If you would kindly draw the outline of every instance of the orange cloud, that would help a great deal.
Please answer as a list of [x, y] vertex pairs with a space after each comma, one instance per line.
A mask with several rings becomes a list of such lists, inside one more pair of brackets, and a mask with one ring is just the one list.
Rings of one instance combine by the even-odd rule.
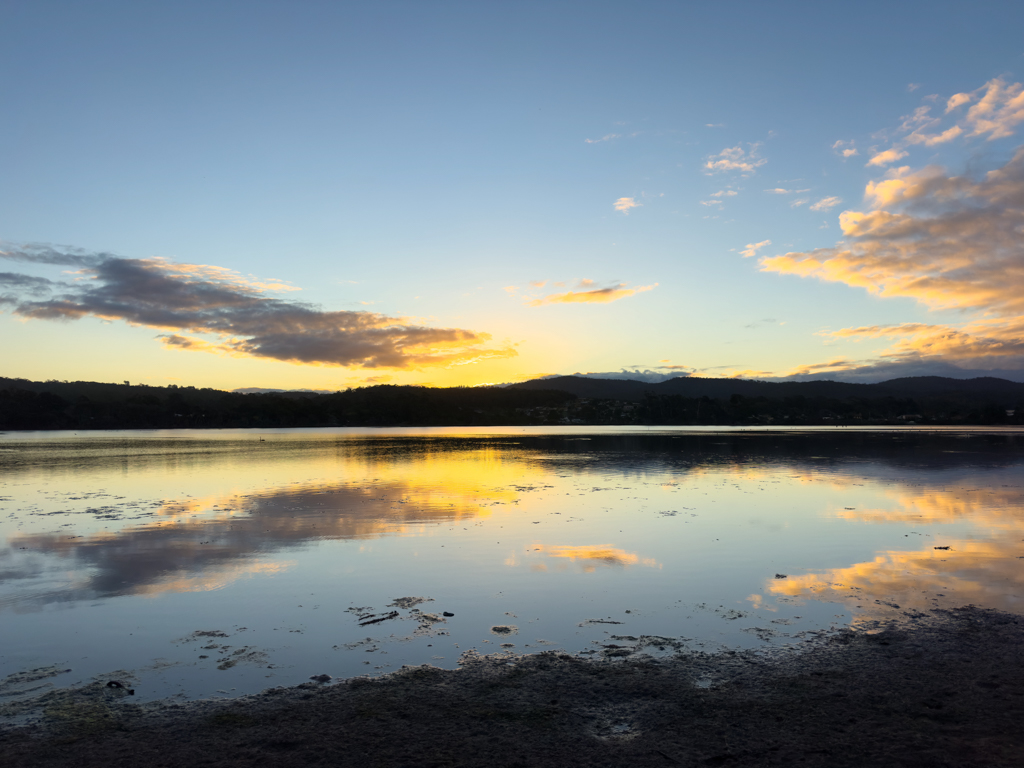
[[755, 172], [757, 168], [765, 164], [767, 160], [758, 156], [759, 143], [751, 144], [748, 152], [738, 145], [730, 148], [726, 148], [716, 155], [711, 155], [705, 163], [704, 168], [710, 173], [733, 171], [740, 171], [745, 175], [749, 175]]
[[745, 258], [749, 258], [755, 256], [758, 250], [766, 246], [770, 245], [772, 241], [769, 239], [756, 243], [748, 243], [740, 252]]
[[834, 196], [824, 198], [809, 206], [809, 209], [813, 211], [822, 211], [827, 210], [841, 203], [842, 202], [841, 198]]
[[866, 165], [867, 167], [874, 166], [884, 166], [903, 158], [907, 156], [908, 152], [896, 149], [889, 149], [877, 153], [870, 159]]
[[837, 140], [832, 146], [832, 148], [836, 153], [841, 155], [845, 159], [859, 155], [858, 150], [854, 147], [855, 142], [852, 140], [847, 141], [841, 140]]
[[[533, 300], [528, 302], [529, 306], [539, 306], [551, 304], [572, 303], [609, 303], [644, 292], [649, 291], [656, 287], [657, 283], [651, 285], [632, 288], [626, 287], [627, 283], [620, 283], [614, 286], [586, 291], [570, 291], [558, 294], [552, 294], [545, 297]], [[583, 284], [592, 284], [592, 281], [587, 281]]]
[[959, 93], [950, 98], [947, 104], [947, 114], [966, 103], [976, 102], [970, 107], [964, 121], [971, 130], [970, 136], [988, 135], [989, 140], [1008, 137], [1012, 134], [1017, 125], [1024, 121], [1024, 87], [1021, 83], [1009, 84], [1001, 77], [991, 80], [982, 87], [971, 93]]
[[932, 356], [940, 356], [952, 360], [968, 360], [976, 365], [985, 358], [1024, 357], [1024, 324], [1015, 321], [1008, 323], [984, 323], [970, 324], [961, 329], [943, 325], [932, 325], [921, 323], [909, 323], [885, 326], [872, 326], [842, 329], [828, 333], [830, 337], [855, 339], [874, 338], [894, 338], [899, 339], [892, 347], [880, 354], [881, 358], [898, 358]]
[[[943, 116], [932, 115], [930, 105], [921, 105], [903, 119], [896, 132], [903, 135], [887, 149], [878, 152], [868, 161], [867, 166], [886, 166], [907, 156], [906, 148], [915, 145], [933, 147], [947, 143], [961, 137], [987, 136], [989, 141], [1011, 136], [1024, 120], [1024, 86], [1020, 83], [1009, 83], [1002, 77], [991, 80], [975, 91], [956, 94], [948, 99]], [[965, 115], [953, 125], [942, 130], [942, 120], [966, 104], [971, 104]], [[832, 149], [840, 149], [845, 142], [836, 142]], [[843, 156], [849, 156], [844, 149]]]
[[633, 197], [621, 197], [612, 204], [616, 211], [620, 211], [627, 215], [632, 208], [638, 207], [642, 207], [642, 204], [637, 202]]
[[760, 264], [762, 271], [816, 278], [860, 288], [883, 298], [910, 298], [934, 310], [955, 310], [974, 313], [974, 319], [956, 325], [916, 323], [843, 329], [829, 334], [832, 338], [863, 339], [894, 338], [899, 340], [880, 356], [884, 360], [943, 358], [953, 361], [972, 361], [976, 368], [991, 369], [991, 360], [1000, 357], [1009, 368], [1024, 368], [1024, 200], [1024, 148], [1020, 148], [1009, 162], [978, 179], [950, 175], [934, 165], [913, 173], [907, 167], [889, 171], [884, 179], [867, 184], [865, 198], [870, 210], [842, 212], [839, 222], [846, 240], [835, 247], [762, 258]]

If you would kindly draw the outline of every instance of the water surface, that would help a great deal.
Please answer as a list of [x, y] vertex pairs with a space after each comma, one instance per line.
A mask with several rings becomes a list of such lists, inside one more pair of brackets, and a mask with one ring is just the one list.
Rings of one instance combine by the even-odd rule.
[[344, 677], [426, 662], [452, 668], [462, 653], [559, 649], [605, 656], [639, 648], [658, 655], [678, 648], [765, 647], [794, 643], [809, 633], [905, 612], [968, 604], [1021, 612], [1024, 523], [1024, 434], [1015, 432], [849, 431], [704, 431], [585, 428], [116, 432], [94, 433], [10, 433], [0, 436], [0, 676], [48, 665], [70, 670], [49, 682], [66, 686], [121, 670], [132, 671], [139, 697], [235, 695], [277, 685], [295, 685], [318, 673]]

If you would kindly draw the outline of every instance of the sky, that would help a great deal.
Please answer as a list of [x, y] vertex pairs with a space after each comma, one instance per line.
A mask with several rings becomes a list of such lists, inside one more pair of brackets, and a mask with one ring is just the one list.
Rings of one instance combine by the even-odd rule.
[[374, 384], [481, 385], [576, 373], [658, 380], [677, 376], [874, 381], [918, 375], [1024, 377], [1024, 4], [1009, 2], [716, 3], [646, 2], [46, 2], [0, 2], [0, 105], [0, 376], [208, 387], [334, 390]]

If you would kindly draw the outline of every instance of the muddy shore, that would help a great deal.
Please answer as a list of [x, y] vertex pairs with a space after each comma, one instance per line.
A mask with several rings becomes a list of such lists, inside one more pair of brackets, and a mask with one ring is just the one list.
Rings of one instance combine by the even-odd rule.
[[637, 655], [593, 660], [552, 653], [468, 658], [459, 670], [411, 667], [383, 677], [309, 683], [229, 701], [137, 705], [125, 690], [94, 683], [44, 706], [37, 722], [0, 732], [0, 762], [5, 766], [155, 767], [340, 766], [441, 768], [451, 766], [874, 766], [1024, 766], [1024, 617], [974, 608], [918, 614], [870, 631], [841, 631], [796, 651], [685, 653], [664, 660]]

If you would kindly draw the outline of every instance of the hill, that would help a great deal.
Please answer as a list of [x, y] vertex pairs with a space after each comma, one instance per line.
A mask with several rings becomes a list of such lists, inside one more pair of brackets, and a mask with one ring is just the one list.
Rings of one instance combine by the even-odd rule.
[[894, 397], [911, 398], [945, 396], [968, 398], [993, 398], [1015, 402], [1024, 397], [1024, 384], [991, 377], [984, 377], [963, 380], [943, 377], [907, 377], [874, 384], [845, 383], [826, 380], [802, 382], [771, 382], [743, 379], [721, 378], [679, 377], [655, 384], [628, 380], [599, 379], [576, 376], [562, 376], [513, 384], [510, 388], [563, 391], [581, 398], [605, 399], [641, 402], [648, 396], [676, 395], [689, 398], [729, 399], [733, 397], [780, 399], [796, 397], [841, 399]]
[[448, 388], [384, 385], [327, 393], [303, 391], [229, 392], [191, 387], [56, 381], [39, 382], [0, 378], [0, 430], [79, 429], [262, 428], [319, 427], [581, 425], [763, 425], [882, 424], [1024, 424], [1024, 384], [989, 377], [965, 380], [930, 377], [896, 379], [878, 384], [855, 384], [827, 381], [777, 383], [740, 379], [678, 378], [656, 384], [569, 376], [531, 381], [507, 387]]

